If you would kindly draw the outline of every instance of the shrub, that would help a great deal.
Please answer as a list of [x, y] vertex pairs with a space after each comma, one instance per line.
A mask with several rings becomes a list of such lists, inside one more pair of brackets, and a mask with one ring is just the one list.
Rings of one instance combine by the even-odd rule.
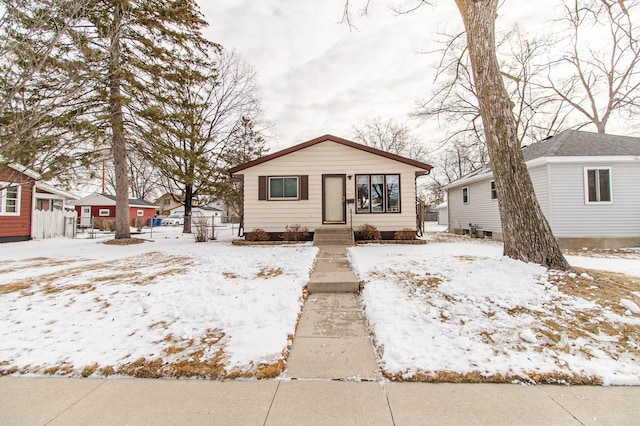
[[253, 230], [245, 235], [245, 240], [250, 241], [269, 241], [270, 237], [268, 233], [262, 229], [258, 228]]
[[196, 242], [205, 242], [209, 239], [211, 233], [211, 240], [216, 239], [212, 232], [210, 232], [208, 221], [205, 217], [198, 217], [193, 219], [192, 220], [192, 224], [195, 230], [194, 236]]
[[94, 228], [102, 231], [106, 231], [111, 232], [115, 231], [115, 218], [106, 218], [102, 217], [104, 218], [94, 218], [93, 223]]
[[368, 224], [364, 224], [359, 226], [354, 233], [355, 240], [381, 240], [381, 234], [379, 230], [375, 226]]
[[290, 241], [297, 242], [302, 240], [306, 240], [310, 234], [307, 228], [302, 226], [298, 224], [294, 224], [286, 226], [284, 234], [282, 235], [282, 239], [286, 241]]
[[134, 225], [139, 232], [144, 226], [145, 226], [148, 221], [148, 218], [140, 217], [136, 217], [134, 220]]
[[404, 228], [394, 233], [394, 240], [415, 240], [417, 239], [416, 234], [416, 230], [414, 229], [408, 228]]

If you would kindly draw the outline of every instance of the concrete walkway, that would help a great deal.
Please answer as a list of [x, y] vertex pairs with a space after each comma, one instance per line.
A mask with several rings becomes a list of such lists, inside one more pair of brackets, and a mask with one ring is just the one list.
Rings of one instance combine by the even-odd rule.
[[[384, 380], [378, 367], [358, 296], [353, 293], [312, 293], [305, 303], [284, 374], [277, 380], [223, 382], [200, 380], [117, 379], [0, 377], [0, 425], [250, 425], [521, 425], [540, 424], [549, 425], [636, 424], [640, 418], [640, 387], [534, 386], [483, 384], [450, 384], [394, 383]], [[348, 268], [343, 248], [320, 250], [315, 273], [331, 273], [331, 264]]]
[[609, 425], [636, 424], [640, 418], [640, 387], [532, 386], [481, 384], [440, 384], [336, 381], [332, 380], [279, 380], [223, 382], [196, 380], [115, 379], [0, 377], [0, 425], [211, 425], [444, 425], [528, 425], [533, 424], [556, 425]]

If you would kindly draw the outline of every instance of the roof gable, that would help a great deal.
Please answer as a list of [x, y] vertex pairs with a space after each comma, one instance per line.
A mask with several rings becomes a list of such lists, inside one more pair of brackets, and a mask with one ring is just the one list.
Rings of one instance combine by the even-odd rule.
[[523, 148], [523, 154], [526, 162], [541, 157], [565, 157], [598, 156], [640, 155], [640, 138], [580, 131], [574, 130], [566, 130], [557, 135], [535, 143]]
[[406, 164], [428, 171], [432, 169], [432, 165], [400, 156], [394, 154], [351, 141], [328, 134], [271, 154], [249, 162], [239, 165], [228, 170], [229, 174], [234, 174], [243, 170], [307, 148], [320, 143], [329, 141], [376, 155]]

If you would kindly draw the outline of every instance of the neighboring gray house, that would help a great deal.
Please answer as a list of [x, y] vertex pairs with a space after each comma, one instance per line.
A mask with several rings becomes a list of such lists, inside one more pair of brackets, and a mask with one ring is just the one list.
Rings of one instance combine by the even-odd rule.
[[[610, 248], [640, 246], [640, 138], [610, 135], [568, 130], [522, 149], [539, 204], [562, 248]], [[498, 203], [491, 168], [484, 168], [448, 185], [449, 226], [452, 233], [469, 234], [470, 224], [478, 228], [478, 234], [502, 240], [502, 233]]]

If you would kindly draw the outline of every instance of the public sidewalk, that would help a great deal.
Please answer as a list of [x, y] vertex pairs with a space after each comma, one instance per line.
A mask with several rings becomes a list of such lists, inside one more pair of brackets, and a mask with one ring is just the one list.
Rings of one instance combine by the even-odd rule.
[[430, 424], [489, 425], [543, 424], [548, 425], [635, 424], [640, 418], [640, 388], [623, 387], [557, 386], [548, 385], [534, 386], [483, 384], [440, 384], [336, 381], [332, 380], [278, 380], [221, 382], [198, 380], [51, 378], [0, 377], [0, 425], [150, 425], [200, 425], [426, 425]]

